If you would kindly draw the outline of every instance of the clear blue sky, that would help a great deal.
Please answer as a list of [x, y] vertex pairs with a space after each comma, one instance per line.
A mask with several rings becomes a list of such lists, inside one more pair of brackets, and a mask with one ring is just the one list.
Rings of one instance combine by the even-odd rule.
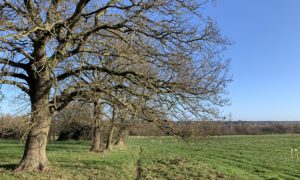
[[[231, 106], [224, 109], [224, 114], [231, 112], [234, 120], [300, 120], [300, 8], [300, 0], [218, 0], [214, 6], [206, 7], [204, 10], [206, 14], [211, 16], [218, 24], [223, 34], [227, 36], [234, 44], [226, 51], [225, 56], [232, 59], [231, 68], [231, 72], [233, 76], [233, 81], [228, 90], [230, 92]], [[17, 112], [17, 105], [7, 100], [1, 105], [0, 112]], [[9, 88], [9, 94], [16, 94], [17, 93], [11, 92], [12, 88]]]
[[224, 55], [232, 59], [231, 68], [231, 72], [233, 75], [233, 82], [229, 88], [230, 96], [232, 105], [223, 112], [231, 112], [234, 120], [300, 120], [300, 8], [300, 0], [218, 0], [215, 7], [211, 6], [205, 9], [208, 15], [217, 21], [222, 33], [229, 37], [234, 43]]

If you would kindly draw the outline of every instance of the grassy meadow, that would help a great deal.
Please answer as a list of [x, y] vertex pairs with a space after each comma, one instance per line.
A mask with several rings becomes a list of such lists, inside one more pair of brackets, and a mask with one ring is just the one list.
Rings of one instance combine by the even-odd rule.
[[158, 138], [150, 137], [131, 137], [127, 138], [127, 146], [108, 152], [95, 154], [88, 151], [90, 142], [86, 141], [49, 142], [47, 149], [47, 154], [52, 166], [51, 172], [41, 173], [29, 173], [19, 172], [15, 173], [13, 169], [17, 164], [22, 156], [23, 144], [18, 141], [12, 140], [0, 140], [0, 180], [11, 179], [101, 179], [231, 179], [267, 179], [271, 180], [280, 179], [300, 179], [300, 160], [291, 159], [290, 148], [298, 148], [300, 151], [300, 135], [294, 136], [293, 138], [289, 135], [261, 135], [259, 136], [227, 136], [213, 137], [198, 139], [192, 139], [186, 142], [172, 137], [162, 137]]

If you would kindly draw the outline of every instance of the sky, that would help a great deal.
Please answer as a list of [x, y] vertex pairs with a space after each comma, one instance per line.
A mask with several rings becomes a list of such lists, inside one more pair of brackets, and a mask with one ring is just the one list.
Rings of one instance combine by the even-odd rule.
[[233, 76], [233, 81], [228, 88], [231, 105], [222, 111], [226, 114], [230, 112], [234, 120], [300, 120], [300, 9], [300, 0], [218, 0], [214, 6], [209, 6], [204, 9], [206, 14], [212, 17], [217, 23], [221, 32], [229, 38], [233, 43], [223, 55], [231, 59], [231, 65], [230, 69]]
[[[228, 86], [229, 97], [231, 100], [231, 105], [221, 109], [224, 115], [231, 113], [233, 120], [286, 120], [293, 121], [300, 120], [300, 9], [300, 0], [218, 0], [212, 5], [206, 6], [203, 10], [204, 14], [211, 16], [217, 23], [222, 34], [226, 36], [231, 40], [232, 44], [224, 54], [225, 57], [231, 59], [230, 73], [233, 77], [233, 82]], [[0, 104], [0, 113], [16, 113], [20, 108], [14, 103], [9, 100], [11, 96], [15, 96], [18, 92], [12, 88], [3, 88], [8, 97]]]

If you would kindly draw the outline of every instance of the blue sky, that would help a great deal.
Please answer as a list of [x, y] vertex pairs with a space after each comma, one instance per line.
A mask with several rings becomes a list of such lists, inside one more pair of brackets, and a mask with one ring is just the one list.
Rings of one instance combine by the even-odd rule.
[[232, 105], [224, 110], [224, 113], [231, 112], [234, 120], [300, 120], [300, 9], [300, 0], [218, 0], [216, 5], [205, 8], [205, 12], [217, 22], [222, 33], [228, 37], [234, 44], [225, 52], [225, 56], [232, 59], [231, 68], [231, 72], [233, 75], [233, 81], [229, 88], [230, 96]]
[[[214, 6], [210, 5], [203, 9], [206, 15], [211, 16], [218, 24], [222, 33], [228, 37], [233, 43], [225, 53], [225, 57], [231, 58], [231, 73], [233, 76], [233, 81], [228, 89], [231, 100], [231, 106], [223, 109], [224, 114], [231, 112], [234, 120], [300, 120], [300, 9], [300, 0], [218, 0]], [[7, 98], [0, 106], [0, 113], [12, 113], [17, 112], [19, 108]], [[9, 93], [9, 97], [17, 93], [11, 88], [5, 88], [5, 93]]]

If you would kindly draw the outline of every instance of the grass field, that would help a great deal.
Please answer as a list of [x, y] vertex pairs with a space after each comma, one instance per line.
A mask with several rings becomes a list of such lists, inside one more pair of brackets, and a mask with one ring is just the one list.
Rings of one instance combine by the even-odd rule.
[[73, 141], [65, 142], [50, 142], [47, 149], [48, 157], [51, 162], [52, 168], [50, 172], [44, 173], [14, 173], [12, 170], [20, 160], [22, 153], [23, 145], [17, 141], [7, 140], [0, 140], [0, 179], [105, 179], [231, 179], [274, 179], [300, 179], [300, 158], [299, 161], [291, 159], [290, 152], [293, 143], [300, 150], [300, 135], [295, 136], [293, 139], [288, 135], [268, 135], [264, 136], [231, 136], [213, 137], [202, 139], [192, 139], [188, 144], [183, 141], [168, 137], [155, 138], [133, 137], [127, 138], [127, 143], [126, 147], [118, 149], [102, 154], [95, 154], [88, 151], [89, 147], [89, 141], [77, 142]]

